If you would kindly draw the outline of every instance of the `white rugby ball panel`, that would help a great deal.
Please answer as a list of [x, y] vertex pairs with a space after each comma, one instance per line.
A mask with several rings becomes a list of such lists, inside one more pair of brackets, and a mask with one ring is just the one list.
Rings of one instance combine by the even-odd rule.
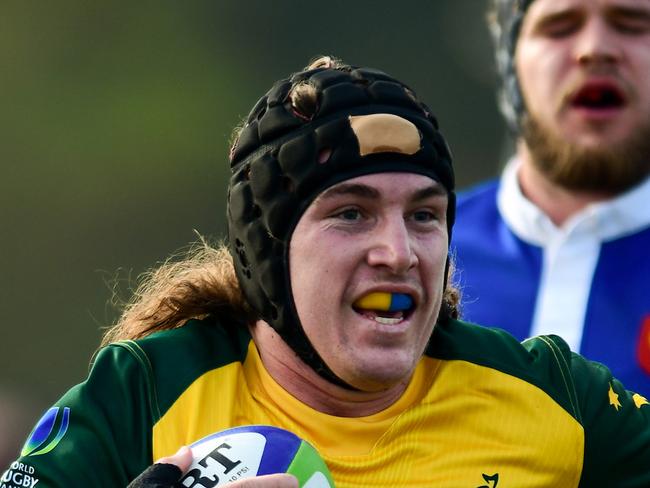
[[323, 460], [313, 447], [308, 443], [289, 431], [271, 426], [249, 425], [229, 429], [210, 435], [192, 444], [193, 462], [188, 471], [181, 481], [181, 485], [187, 488], [208, 488], [219, 487], [240, 479], [275, 473], [289, 472], [297, 477], [302, 488], [330, 488], [334, 486], [328, 469]]

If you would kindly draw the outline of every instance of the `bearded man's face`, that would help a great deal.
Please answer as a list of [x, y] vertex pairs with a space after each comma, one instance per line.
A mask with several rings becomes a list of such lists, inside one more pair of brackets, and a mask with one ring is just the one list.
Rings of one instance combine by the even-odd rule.
[[522, 135], [538, 167], [552, 181], [569, 189], [615, 194], [639, 183], [648, 175], [650, 162], [650, 21], [650, 0], [562, 0], [536, 0], [529, 8], [524, 19], [515, 51], [515, 66], [526, 109], [521, 125]]

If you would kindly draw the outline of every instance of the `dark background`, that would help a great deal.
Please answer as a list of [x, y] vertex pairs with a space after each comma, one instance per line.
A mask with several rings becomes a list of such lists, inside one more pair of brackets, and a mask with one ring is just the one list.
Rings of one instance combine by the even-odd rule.
[[0, 235], [0, 309], [2, 316], [0, 367], [0, 469], [10, 462], [43, 410], [71, 386], [83, 380], [104, 327], [112, 323], [118, 311], [110, 304], [117, 288], [123, 297], [139, 274], [197, 238], [195, 231], [214, 239], [223, 235], [228, 140], [231, 130], [275, 80], [303, 67], [317, 54], [333, 54], [347, 62], [380, 68], [409, 83], [438, 117], [454, 153], [458, 184], [462, 188], [497, 174], [504, 156], [505, 129], [496, 109], [491, 46], [484, 23], [484, 0], [366, 0], [294, 1], [242, 0], [134, 1], [59, 0], [55, 2], [3, 0], [0, 18]]

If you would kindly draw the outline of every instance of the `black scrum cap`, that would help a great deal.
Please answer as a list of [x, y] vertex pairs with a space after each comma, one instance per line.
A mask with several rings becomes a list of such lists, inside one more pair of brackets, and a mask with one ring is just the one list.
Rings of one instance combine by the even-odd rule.
[[324, 363], [307, 338], [300, 323], [292, 296], [288, 260], [290, 239], [299, 219], [314, 199], [327, 188], [341, 181], [367, 174], [385, 172], [411, 172], [428, 176], [442, 184], [449, 194], [447, 222], [450, 236], [455, 212], [454, 179], [450, 153], [433, 116], [408, 87], [386, 74], [374, 69], [335, 65], [325, 58], [325, 66], [300, 72], [278, 82], [257, 103], [249, 115], [231, 151], [231, 176], [228, 193], [229, 244], [239, 282], [246, 298], [263, 319], [271, 325], [291, 348], [317, 372], [332, 382], [345, 385]]

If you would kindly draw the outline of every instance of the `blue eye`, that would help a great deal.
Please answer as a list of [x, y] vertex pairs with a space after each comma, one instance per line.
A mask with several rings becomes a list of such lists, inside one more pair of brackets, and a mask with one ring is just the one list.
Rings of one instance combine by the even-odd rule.
[[417, 211], [413, 213], [413, 219], [417, 222], [429, 222], [435, 220], [436, 220], [436, 216], [433, 212], [424, 210], [420, 211]]
[[361, 215], [360, 211], [357, 209], [348, 209], [341, 211], [338, 215], [341, 219], [349, 221], [355, 221], [360, 219]]

